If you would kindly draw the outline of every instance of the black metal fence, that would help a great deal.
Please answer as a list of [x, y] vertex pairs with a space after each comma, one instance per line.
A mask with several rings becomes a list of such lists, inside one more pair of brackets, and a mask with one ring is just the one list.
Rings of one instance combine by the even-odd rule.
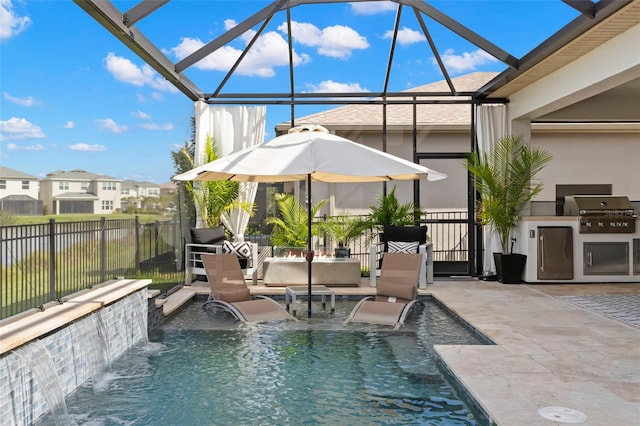
[[53, 219], [44, 224], [0, 226], [0, 318], [5, 318], [35, 307], [40, 307], [49, 302], [61, 299], [68, 295], [117, 277], [132, 277], [179, 281], [182, 276], [182, 266], [177, 259], [181, 259], [183, 240], [178, 221], [167, 221], [142, 224], [136, 219], [102, 220], [77, 222], [57, 222]]
[[[109, 220], [103, 218], [95, 221], [71, 222], [56, 222], [52, 219], [45, 224], [0, 226], [0, 319], [8, 317], [62, 298], [73, 293], [115, 278], [151, 278], [156, 282], [160, 281], [180, 283], [184, 276], [183, 253], [185, 240], [178, 220], [163, 221], [141, 224], [137, 218]], [[464, 262], [468, 259], [467, 240], [467, 216], [465, 212], [434, 212], [426, 215], [421, 222], [428, 224], [428, 235], [434, 247], [434, 262]], [[360, 238], [350, 243], [351, 257], [360, 259], [363, 272], [368, 272], [370, 244], [378, 241], [378, 234], [367, 230]], [[269, 235], [246, 235], [246, 239], [262, 246], [270, 246]], [[330, 242], [318, 241], [319, 245], [331, 248]]]

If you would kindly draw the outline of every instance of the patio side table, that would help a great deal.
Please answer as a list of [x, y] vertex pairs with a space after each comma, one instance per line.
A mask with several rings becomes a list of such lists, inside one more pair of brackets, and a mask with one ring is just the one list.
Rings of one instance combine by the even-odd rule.
[[[306, 297], [308, 294], [308, 286], [288, 286], [285, 291], [285, 302], [286, 310], [289, 311], [289, 305], [292, 305], [291, 312], [294, 317], [296, 314], [296, 301], [297, 297]], [[311, 296], [321, 296], [322, 306], [324, 310], [326, 306], [326, 296], [330, 296], [330, 311], [333, 315], [335, 311], [335, 292], [326, 286], [318, 285], [312, 285], [311, 290]]]

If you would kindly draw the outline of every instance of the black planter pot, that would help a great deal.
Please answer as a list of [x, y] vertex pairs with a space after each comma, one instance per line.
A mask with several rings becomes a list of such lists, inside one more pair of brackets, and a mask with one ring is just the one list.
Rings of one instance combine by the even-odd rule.
[[349, 258], [350, 256], [350, 248], [342, 247], [338, 247], [334, 249], [334, 254], [336, 258]]
[[493, 253], [498, 281], [505, 284], [517, 284], [521, 283], [526, 263], [526, 255], [518, 254], [511, 254]]

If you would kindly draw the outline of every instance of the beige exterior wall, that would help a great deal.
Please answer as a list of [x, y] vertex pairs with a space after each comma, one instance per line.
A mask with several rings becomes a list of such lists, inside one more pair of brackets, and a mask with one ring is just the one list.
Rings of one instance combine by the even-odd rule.
[[625, 195], [634, 201], [640, 201], [640, 133], [612, 134], [599, 133], [593, 134], [538, 134], [534, 133], [532, 137], [532, 144], [550, 151], [554, 158], [550, 165], [543, 169], [539, 176], [541, 180], [545, 183], [545, 187], [537, 199], [541, 201], [555, 201], [555, 184], [611, 184], [613, 193], [617, 195]]
[[[25, 195], [33, 198], [38, 199], [39, 188], [39, 184], [37, 179], [21, 178], [1, 178], [6, 181], [6, 189], [0, 189], [0, 199], [13, 195]], [[23, 181], [28, 182], [28, 189], [23, 189]]]
[[[636, 131], [607, 133], [602, 131], [586, 133], [536, 130], [534, 123], [531, 140], [533, 145], [549, 150], [553, 156], [553, 160], [538, 176], [544, 183], [544, 189], [535, 200], [545, 214], [554, 214], [556, 185], [561, 184], [611, 184], [614, 194], [627, 196], [633, 201], [640, 203], [640, 133]], [[429, 211], [450, 211], [467, 210], [467, 174], [460, 159], [436, 160], [422, 160], [421, 164], [447, 174], [447, 179], [434, 182], [420, 182], [420, 193], [421, 207]], [[336, 184], [332, 185], [314, 182], [312, 190], [313, 202], [333, 196], [333, 209], [329, 203], [322, 213], [329, 214], [347, 209], [351, 214], [367, 214], [369, 206], [374, 204], [383, 191], [383, 183], [357, 184]], [[458, 132], [432, 132], [422, 132], [417, 136], [418, 152], [428, 153], [449, 152], [468, 152], [470, 148], [470, 138], [468, 133]], [[387, 152], [412, 160], [412, 134], [408, 132], [387, 135]], [[340, 132], [339, 135], [378, 149], [382, 149], [382, 134], [355, 132]], [[413, 201], [413, 182], [387, 182], [388, 191], [397, 186], [396, 194], [402, 203]]]

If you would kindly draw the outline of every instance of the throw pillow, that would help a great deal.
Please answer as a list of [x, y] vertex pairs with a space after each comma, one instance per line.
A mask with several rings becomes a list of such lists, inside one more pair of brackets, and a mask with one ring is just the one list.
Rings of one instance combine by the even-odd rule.
[[235, 254], [238, 258], [243, 259], [247, 259], [251, 258], [251, 244], [248, 242], [235, 242], [224, 240], [222, 247], [222, 252], [225, 253]]
[[388, 253], [403, 253], [414, 254], [418, 252], [418, 248], [419, 244], [417, 241], [410, 242], [388, 241]]

